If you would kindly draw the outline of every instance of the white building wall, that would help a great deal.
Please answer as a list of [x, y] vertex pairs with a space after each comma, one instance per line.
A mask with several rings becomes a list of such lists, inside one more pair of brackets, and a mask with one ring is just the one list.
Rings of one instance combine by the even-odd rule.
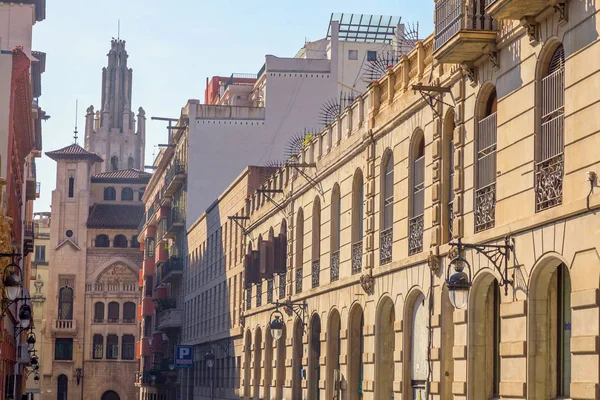
[[0, 3], [0, 49], [4, 50], [8, 50], [18, 46], [22, 46], [25, 53], [30, 57], [32, 45], [32, 28], [35, 22], [35, 6], [31, 4]]

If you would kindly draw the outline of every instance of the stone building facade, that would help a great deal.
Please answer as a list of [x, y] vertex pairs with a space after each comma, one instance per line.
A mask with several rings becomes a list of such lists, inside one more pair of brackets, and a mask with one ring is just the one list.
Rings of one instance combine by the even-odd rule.
[[[209, 342], [197, 347], [194, 370], [186, 373], [183, 398], [210, 398], [215, 380], [231, 386], [216, 398], [331, 399], [475, 399], [492, 398], [545, 399], [556, 398], [599, 399], [600, 259], [598, 255], [600, 198], [597, 177], [599, 169], [597, 112], [599, 96], [593, 89], [600, 82], [597, 10], [589, 3], [572, 1], [555, 3], [504, 0], [468, 2], [440, 0], [436, 3], [435, 31], [376, 82], [323, 131], [309, 139], [286, 168], [277, 171], [245, 202], [243, 255], [248, 256], [244, 276], [244, 292], [241, 319], [243, 335], [222, 333], [235, 362], [208, 369], [205, 358]], [[206, 228], [201, 224], [189, 228], [185, 280], [193, 284], [198, 274], [214, 282], [223, 281], [228, 269], [211, 278], [211, 264], [197, 264], [208, 255], [202, 241], [192, 239]], [[185, 332], [219, 323], [219, 316], [205, 313], [221, 299], [211, 295], [187, 298], [184, 307], [184, 342], [192, 343]], [[467, 275], [469, 294], [462, 308], [460, 292], [448, 286], [449, 278], [462, 269]], [[270, 248], [283, 233], [287, 246], [287, 258], [281, 276], [273, 273], [282, 267]], [[276, 311], [284, 321], [282, 338], [275, 339], [270, 328]], [[228, 235], [216, 235], [216, 248], [232, 251]], [[231, 307], [224, 320], [233, 321], [235, 307]], [[476, 245], [499, 246], [492, 253]]]
[[[137, 392], [134, 381], [137, 364], [135, 349], [138, 333], [139, 275], [142, 259], [137, 238], [137, 228], [145, 213], [141, 195], [151, 175], [119, 161], [106, 165], [104, 157], [123, 159], [121, 154], [129, 154], [139, 141], [133, 129], [120, 129], [121, 125], [105, 128], [101, 124], [101, 129], [89, 131], [86, 126], [85, 148], [75, 143], [64, 148], [45, 153], [57, 163], [56, 189], [52, 193], [52, 222], [47, 250], [50, 267], [48, 274], [42, 336], [44, 341], [41, 390], [41, 399], [92, 399], [111, 400], [136, 398]], [[106, 71], [103, 75], [103, 102], [109, 105], [122, 100], [123, 89], [114, 89], [115, 82], [106, 79]], [[127, 65], [123, 41], [113, 41], [109, 59], [109, 70], [113, 67], [115, 57], [120, 58], [119, 65]], [[143, 165], [143, 159], [133, 153], [133, 166]], [[105, 121], [114, 121], [114, 109], [105, 112]], [[101, 143], [110, 144], [109, 151], [103, 152]], [[143, 113], [137, 118], [143, 132]], [[126, 112], [129, 122], [134, 123], [131, 111]], [[128, 100], [123, 107], [130, 107], [130, 89]], [[126, 80], [131, 88], [131, 73]], [[140, 155], [144, 152], [143, 147], [136, 150]]]

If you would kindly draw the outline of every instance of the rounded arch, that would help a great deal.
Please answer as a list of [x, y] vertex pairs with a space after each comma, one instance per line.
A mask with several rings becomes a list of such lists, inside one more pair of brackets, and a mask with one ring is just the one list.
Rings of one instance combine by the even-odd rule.
[[441, 175], [442, 187], [442, 201], [441, 212], [442, 230], [441, 235], [442, 243], [448, 243], [453, 237], [452, 228], [454, 213], [454, 189], [453, 185], [454, 169], [454, 141], [455, 119], [455, 110], [451, 106], [447, 111], [443, 121], [442, 138], [442, 171]]
[[109, 237], [105, 234], [98, 234], [95, 239], [94, 245], [97, 247], [104, 248], [109, 247]]
[[119, 234], [115, 236], [113, 240], [113, 247], [118, 248], [127, 248], [128, 246], [128, 242], [127, 237], [121, 234]]
[[375, 398], [386, 399], [393, 398], [393, 384], [395, 377], [394, 371], [395, 333], [394, 327], [395, 319], [395, 306], [393, 301], [390, 296], [386, 294], [380, 298], [376, 311], [375, 334], [375, 357], [377, 360], [375, 367]]
[[116, 191], [114, 187], [110, 186], [104, 188], [104, 194], [103, 199], [106, 201], [112, 201], [116, 200]]
[[301, 371], [302, 369], [303, 349], [303, 326], [302, 322], [299, 318], [295, 318], [293, 333], [292, 360], [292, 392], [293, 390], [292, 398], [297, 399], [302, 399]]
[[489, 269], [481, 269], [474, 277], [468, 300], [468, 334], [469, 358], [468, 363], [468, 379], [471, 383], [468, 388], [468, 398], [493, 398], [499, 396], [500, 370], [500, 358], [499, 354], [500, 340], [499, 329], [500, 325], [500, 297], [498, 281], [495, 274]]
[[282, 328], [282, 334], [280, 338], [276, 344], [277, 356], [276, 360], [277, 376], [275, 393], [275, 397], [278, 399], [283, 398], [283, 389], [284, 383], [286, 379], [286, 367], [285, 363], [286, 357], [286, 346], [287, 328], [285, 323]]
[[94, 305], [94, 322], [102, 322], [104, 321], [105, 307], [105, 303], [101, 301], [97, 301]]
[[302, 291], [303, 270], [304, 258], [304, 216], [303, 209], [300, 207], [297, 212], [296, 225], [296, 229], [295, 242], [296, 240], [295, 253], [296, 273], [294, 278], [296, 286], [296, 292], [298, 293]]
[[133, 201], [133, 189], [129, 187], [123, 187], [121, 190], [121, 201]]
[[98, 393], [104, 393], [108, 391], [112, 391], [116, 393], [119, 397], [121, 399], [125, 399], [129, 398], [126, 395], [127, 392], [124, 387], [123, 387], [115, 381], [114, 380], [102, 383], [101, 383], [95, 388], [95, 392]]
[[[528, 390], [533, 400], [561, 397], [569, 397], [570, 383], [570, 329], [560, 328], [571, 325], [571, 306], [570, 302], [571, 290], [570, 268], [563, 257], [557, 253], [549, 252], [540, 257], [535, 264], [530, 275], [529, 288], [527, 329], [528, 333], [528, 377], [533, 383], [529, 386]], [[551, 336], [546, 332], [557, 332]]]
[[321, 320], [319, 314], [314, 312], [310, 320], [309, 348], [308, 369], [308, 400], [316, 400], [320, 399], [320, 394], [319, 381], [321, 378], [320, 360], [321, 354], [321, 344], [320, 340], [321, 332]]
[[135, 322], [135, 318], [136, 310], [137, 307], [135, 303], [130, 301], [128, 301], [123, 304], [123, 322], [126, 323], [133, 323]]
[[67, 376], [68, 375], [62, 374], [57, 377], [56, 386], [57, 384], [57, 400], [67, 400], [68, 396], [68, 388], [69, 380]]
[[553, 57], [556, 51], [559, 47], [563, 47], [563, 42], [556, 36], [551, 36], [545, 40], [538, 57], [536, 67], [536, 78], [540, 79], [547, 75], [549, 71], [549, 67]]
[[101, 397], [101, 400], [120, 400], [120, 396], [114, 391], [112, 390], [108, 390], [103, 393]]
[[273, 377], [273, 339], [269, 325], [265, 326], [265, 331], [264, 335], [265, 337], [264, 372], [264, 379], [263, 398], [267, 399], [271, 398], [271, 384]]
[[363, 363], [364, 345], [364, 314], [363, 307], [356, 301], [351, 307], [349, 314], [348, 325], [348, 345], [347, 354], [349, 355], [348, 362], [348, 400], [359, 400], [363, 391], [363, 377], [364, 367]]
[[422, 338], [428, 336], [427, 325], [426, 321], [427, 311], [426, 297], [421, 289], [417, 287], [413, 287], [408, 293], [405, 303], [404, 313], [403, 350], [403, 393], [406, 393], [407, 398], [416, 398], [419, 391], [424, 392], [424, 386], [423, 382], [427, 379], [427, 341], [421, 341]]
[[115, 323], [119, 321], [120, 311], [120, 305], [117, 301], [112, 301], [108, 303], [108, 317], [107, 319], [109, 323]]
[[250, 397], [250, 391], [251, 369], [250, 371], [251, 363], [251, 358], [252, 336], [251, 332], [248, 328], [246, 331], [244, 345], [244, 380], [243, 378], [244, 383], [243, 392], [245, 397]]
[[320, 198], [317, 194], [313, 202], [312, 225], [312, 241], [311, 245], [312, 253], [312, 261], [314, 262], [320, 259], [321, 235], [321, 203]]
[[139, 267], [134, 264], [129, 260], [123, 257], [115, 257], [105, 262], [91, 274], [91, 281], [97, 282], [102, 275], [111, 267], [118, 264], [124, 266], [128, 269], [132, 276], [134, 284], [137, 280], [136, 278], [138, 275]]
[[328, 314], [327, 323], [327, 347], [326, 360], [328, 361], [326, 364], [326, 399], [330, 399], [334, 398], [335, 384], [335, 378], [340, 376], [339, 372], [340, 368], [341, 344], [341, 317], [339, 312], [336, 308], [332, 308]]
[[261, 398], [261, 392], [260, 388], [262, 368], [262, 332], [261, 327], [257, 327], [255, 331], [254, 348], [254, 368], [253, 385], [254, 391], [253, 398], [257, 399]]
[[410, 143], [410, 152], [411, 162], [414, 162], [415, 159], [424, 155], [425, 137], [424, 132], [422, 128], [418, 127], [413, 132], [411, 136]]
[[358, 167], [355, 171], [353, 178], [352, 193], [352, 243], [354, 244], [362, 240], [364, 231], [363, 227], [364, 219], [364, 182], [362, 170]]

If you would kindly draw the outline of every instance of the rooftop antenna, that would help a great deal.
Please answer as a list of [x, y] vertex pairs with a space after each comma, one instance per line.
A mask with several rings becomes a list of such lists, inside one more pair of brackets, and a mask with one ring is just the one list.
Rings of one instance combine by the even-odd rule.
[[74, 137], [74, 143], [77, 144], [78, 135], [77, 124], [78, 105], [78, 99], [76, 99], [76, 104], [75, 121], [75, 125], [74, 134], [73, 139]]
[[120, 19], [118, 19], [118, 37], [117, 39], [119, 42], [120, 38]]

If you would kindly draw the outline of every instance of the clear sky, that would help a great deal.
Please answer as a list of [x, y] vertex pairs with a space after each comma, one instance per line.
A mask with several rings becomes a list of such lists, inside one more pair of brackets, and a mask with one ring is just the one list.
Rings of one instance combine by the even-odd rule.
[[[306, 40], [318, 40], [326, 35], [331, 12], [338, 12], [401, 16], [404, 22], [419, 23], [419, 37], [425, 37], [433, 31], [433, 0], [282, 0], [217, 1], [197, 0], [107, 0], [103, 1], [49, 0], [46, 7], [46, 20], [34, 26], [33, 49], [47, 53], [46, 70], [42, 77], [41, 107], [52, 117], [43, 126], [43, 153], [72, 144], [75, 119], [75, 101], [79, 100], [77, 119], [80, 145], [83, 141], [86, 108], [91, 104], [100, 109], [101, 70], [106, 64], [111, 38], [117, 36], [117, 20], [121, 21], [120, 37], [127, 41], [128, 64], [133, 70], [133, 109], [136, 114], [139, 106], [145, 108], [147, 119], [146, 164], [151, 164], [154, 145], [165, 142], [167, 132], [164, 122], [150, 121], [151, 116], [178, 117], [182, 106], [191, 98], [203, 100], [206, 78], [218, 75], [227, 76], [233, 73], [258, 73], [267, 54], [291, 58], [301, 48]], [[55, 188], [55, 162], [45, 156], [37, 162], [38, 179], [41, 183], [41, 196], [35, 203], [35, 211], [50, 211], [51, 191]]]

